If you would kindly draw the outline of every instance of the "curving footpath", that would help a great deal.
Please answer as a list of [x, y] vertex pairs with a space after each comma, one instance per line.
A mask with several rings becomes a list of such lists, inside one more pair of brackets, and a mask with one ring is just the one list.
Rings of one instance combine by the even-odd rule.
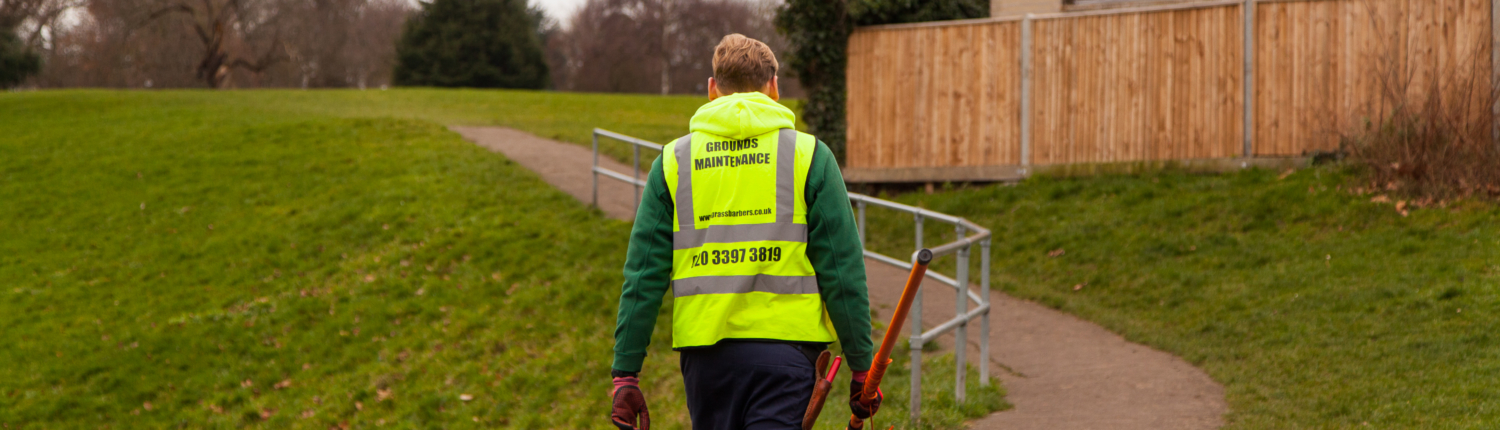
[[[1007, 389], [1007, 399], [1015, 408], [970, 422], [973, 429], [1042, 430], [1192, 430], [1220, 428], [1227, 408], [1222, 387], [1199, 369], [1173, 355], [1131, 342], [1094, 324], [1043, 306], [991, 291], [991, 358], [985, 360]], [[496, 127], [450, 127], [453, 131], [480, 145], [499, 152], [539, 174], [543, 179], [584, 202], [591, 201], [591, 151], [587, 148], [541, 138], [519, 131]], [[867, 259], [867, 270], [872, 305], [884, 321], [898, 299], [906, 274], [903, 270]], [[954, 316], [954, 289], [932, 281], [923, 283], [923, 325], [930, 328]], [[599, 196], [601, 209], [612, 218], [629, 220], [633, 217], [635, 204], [631, 185], [601, 177]], [[979, 364], [977, 330], [970, 330], [970, 362]], [[601, 166], [629, 174], [628, 166], [601, 157]], [[946, 348], [952, 348], [952, 336], [938, 341]]]

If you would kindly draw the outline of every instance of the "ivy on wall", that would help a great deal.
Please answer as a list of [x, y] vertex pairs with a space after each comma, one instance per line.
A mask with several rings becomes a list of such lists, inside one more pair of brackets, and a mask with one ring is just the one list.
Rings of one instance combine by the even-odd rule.
[[778, 11], [775, 21], [777, 29], [788, 41], [791, 48], [784, 62], [805, 88], [807, 96], [802, 115], [811, 132], [829, 145], [842, 165], [846, 157], [845, 118], [847, 47], [849, 37], [855, 26], [904, 23], [989, 17], [989, 0], [788, 0]]

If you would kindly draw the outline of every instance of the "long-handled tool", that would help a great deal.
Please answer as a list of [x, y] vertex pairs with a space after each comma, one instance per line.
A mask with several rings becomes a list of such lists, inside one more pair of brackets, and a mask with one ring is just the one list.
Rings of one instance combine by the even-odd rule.
[[[931, 251], [925, 248], [918, 251], [916, 261], [909, 276], [900, 299], [882, 341], [880, 348], [874, 357], [864, 385], [862, 394], [863, 400], [867, 403], [875, 398], [880, 383], [888, 367], [892, 361], [889, 357], [907, 316], [911, 305], [919, 289], [920, 283], [933, 256]], [[863, 429], [864, 421], [855, 416], [851, 416], [848, 428], [852, 430]], [[920, 393], [911, 393], [912, 396]]]
[[843, 357], [838, 357], [833, 359], [831, 371], [828, 367], [829, 352], [824, 350], [817, 360], [816, 368], [819, 373], [809, 405], [803, 419], [802, 430], [811, 430], [821, 412], [827, 397], [832, 388], [832, 382], [837, 373]]

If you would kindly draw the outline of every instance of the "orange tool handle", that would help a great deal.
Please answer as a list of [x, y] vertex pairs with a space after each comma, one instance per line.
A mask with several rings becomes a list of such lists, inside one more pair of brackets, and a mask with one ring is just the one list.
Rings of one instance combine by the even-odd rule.
[[[880, 383], [889, 365], [892, 361], [889, 357], [909, 311], [911, 305], [919, 289], [921, 281], [933, 256], [930, 250], [922, 249], [917, 254], [917, 261], [913, 266], [891, 321], [885, 333], [880, 347], [873, 359], [863, 388], [862, 397], [866, 403], [875, 397]], [[851, 415], [849, 429], [859, 429], [863, 427], [863, 421]]]

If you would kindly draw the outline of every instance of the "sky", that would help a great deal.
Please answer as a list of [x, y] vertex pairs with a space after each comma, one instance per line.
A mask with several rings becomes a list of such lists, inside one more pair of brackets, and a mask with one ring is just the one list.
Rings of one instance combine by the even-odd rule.
[[529, 0], [529, 3], [538, 5], [547, 12], [549, 16], [564, 24], [575, 10], [585, 3], [585, 0]]

